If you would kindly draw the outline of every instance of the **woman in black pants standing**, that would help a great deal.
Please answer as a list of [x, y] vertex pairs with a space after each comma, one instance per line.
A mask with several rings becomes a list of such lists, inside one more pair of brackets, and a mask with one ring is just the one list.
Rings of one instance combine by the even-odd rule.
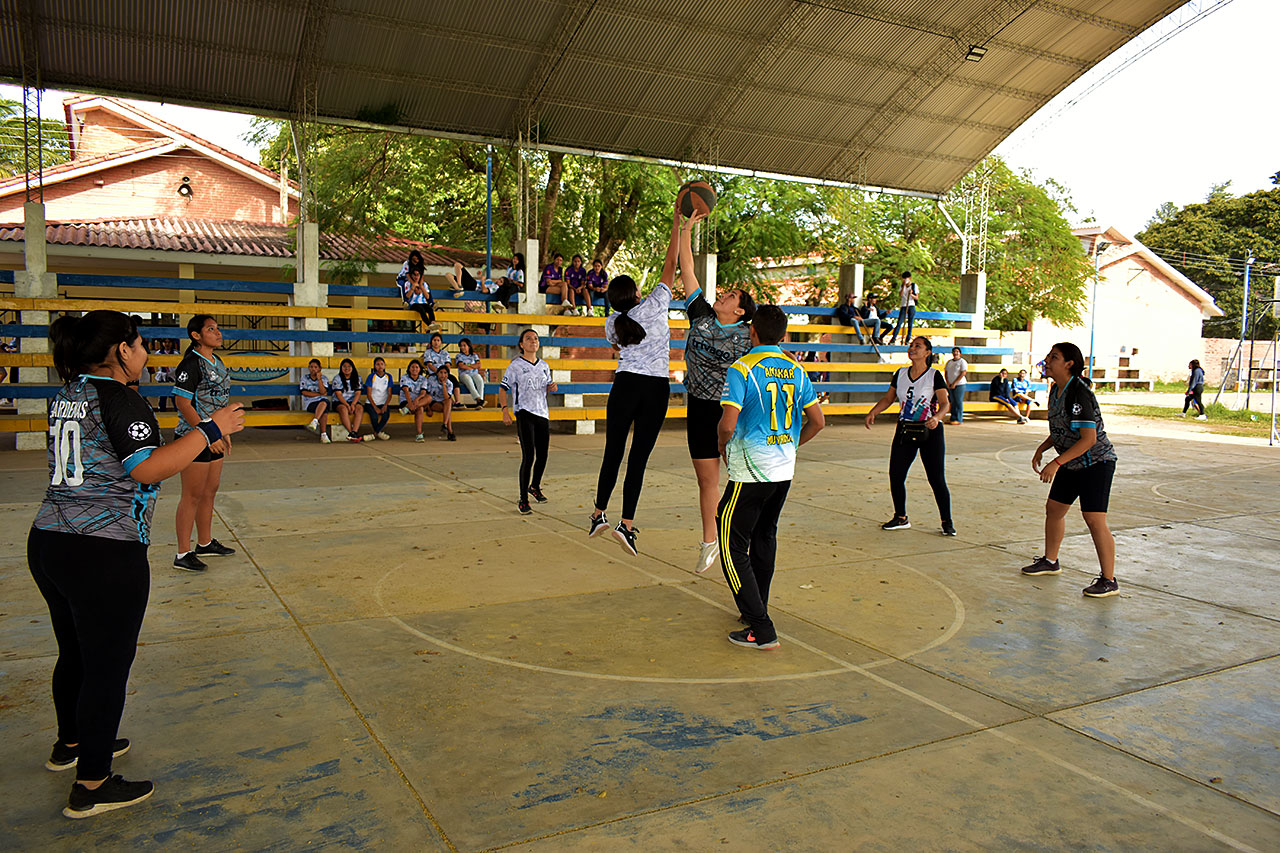
[[618, 365], [607, 403], [606, 443], [599, 475], [594, 511], [590, 518], [589, 536], [597, 536], [610, 528], [605, 512], [616, 481], [629, 433], [634, 429], [623, 487], [622, 519], [611, 533], [629, 555], [637, 554], [634, 520], [648, 459], [665, 419], [670, 395], [669, 363], [670, 341], [668, 314], [681, 241], [690, 241], [692, 226], [705, 217], [705, 213], [686, 219], [681, 215], [677, 203], [674, 207], [671, 234], [660, 282], [648, 296], [641, 300], [633, 278], [621, 274], [609, 283], [608, 300], [614, 312], [606, 319], [605, 334], [619, 353]]
[[911, 340], [907, 353], [911, 364], [896, 372], [884, 396], [874, 406], [864, 422], [869, 430], [874, 423], [876, 415], [897, 401], [900, 405], [899, 418], [891, 450], [889, 476], [894, 509], [894, 517], [881, 526], [885, 531], [911, 528], [906, 511], [906, 478], [918, 452], [921, 458], [940, 513], [942, 535], [955, 536], [956, 532], [951, 516], [950, 497], [944, 470], [945, 449], [943, 425], [950, 407], [946, 383], [942, 373], [933, 368], [935, 358], [931, 342], [923, 335]]
[[117, 738], [126, 687], [149, 594], [148, 546], [151, 521], [160, 481], [186, 468], [213, 443], [243, 428], [244, 418], [240, 405], [220, 408], [170, 445], [163, 445], [152, 409], [128, 383], [138, 380], [149, 357], [132, 318], [114, 311], [92, 311], [81, 318], [61, 317], [50, 326], [55, 369], [65, 383], [52, 400], [49, 412], [50, 483], [28, 537], [28, 568], [48, 605], [59, 652], [53, 673], [53, 694], [59, 733], [46, 767], [51, 770], [77, 769], [65, 815], [77, 819], [141, 802], [154, 791], [151, 781], [131, 782], [110, 773], [113, 758], [129, 750], [129, 741]]
[[549, 444], [549, 407], [547, 395], [558, 389], [548, 364], [538, 356], [539, 336], [534, 329], [525, 329], [518, 339], [519, 355], [510, 362], [504, 373], [498, 394], [504, 425], [517, 424], [522, 457], [519, 473], [520, 496], [517, 509], [524, 515], [532, 512], [528, 499], [531, 495], [537, 502], [542, 503], [548, 500], [541, 490], [541, 483], [546, 463]]
[[1189, 407], [1194, 406], [1197, 411], [1196, 420], [1208, 420], [1202, 398], [1205, 381], [1205, 374], [1198, 360], [1193, 359], [1189, 363], [1188, 368], [1190, 372], [1182, 413], [1183, 417], [1186, 417]]

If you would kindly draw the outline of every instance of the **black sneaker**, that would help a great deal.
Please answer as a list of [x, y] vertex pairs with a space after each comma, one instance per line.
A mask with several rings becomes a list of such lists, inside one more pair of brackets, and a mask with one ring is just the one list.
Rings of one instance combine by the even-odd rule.
[[946, 520], [947, 521], [942, 521], [941, 526], [942, 535], [947, 536], [951, 536], [953, 537], [957, 535], [956, 530], [952, 521]]
[[216, 539], [211, 539], [207, 545], [197, 545], [194, 552], [198, 556], [228, 556], [235, 553], [235, 549], [223, 545]]
[[191, 572], [204, 572], [207, 568], [207, 564], [200, 560], [194, 551], [181, 556], [175, 556], [173, 566], [178, 569]]
[[1061, 573], [1061, 569], [1058, 561], [1050, 561], [1044, 555], [1036, 558], [1034, 563], [1021, 569], [1022, 574], [1030, 576], [1048, 575], [1052, 574], [1056, 575]]
[[447, 441], [451, 442], [456, 441], [456, 434], [451, 430], [447, 432]]
[[895, 516], [889, 521], [881, 525], [881, 529], [886, 531], [890, 530], [909, 529], [911, 526], [908, 517], [904, 516]]
[[1088, 597], [1100, 598], [1113, 596], [1119, 594], [1118, 582], [1114, 579], [1107, 579], [1101, 575], [1091, 584], [1083, 590], [1083, 594]]
[[608, 530], [610, 526], [605, 514], [601, 513], [598, 517], [592, 515], [589, 519], [589, 538], [597, 536]]
[[537, 502], [544, 503], [548, 501], [548, 499], [538, 487], [530, 487], [528, 491], [530, 496]]
[[617, 526], [613, 529], [613, 535], [622, 547], [629, 555], [634, 556], [638, 554], [636, 543], [636, 530], [633, 528], [628, 528], [620, 521]]
[[[73, 746], [67, 746], [59, 741], [55, 743], [50, 756], [45, 765], [47, 769], [55, 772], [73, 768], [77, 766], [79, 753], [79, 745]], [[127, 738], [117, 738], [113, 744], [112, 758], [117, 758], [129, 751], [130, 743]]]
[[95, 790], [89, 790], [78, 782], [73, 784], [69, 797], [68, 806], [62, 811], [66, 817], [76, 819], [88, 817], [108, 811], [134, 805], [150, 797], [154, 790], [154, 784], [149, 781], [132, 782], [125, 780], [119, 775], [113, 775]]
[[731, 632], [728, 636], [729, 641], [734, 644], [739, 646], [761, 650], [770, 650], [780, 648], [780, 643], [776, 636], [773, 640], [767, 641], [758, 640], [754, 634], [753, 629], [748, 628], [743, 630]]
[[532, 512], [531, 506], [527, 500], [522, 500], [518, 502], [518, 509], [521, 514], [531, 514]]

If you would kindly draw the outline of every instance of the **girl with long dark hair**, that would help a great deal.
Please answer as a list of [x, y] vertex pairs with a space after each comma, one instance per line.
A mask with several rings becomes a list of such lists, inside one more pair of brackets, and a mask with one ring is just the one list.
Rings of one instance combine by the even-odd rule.
[[911, 527], [906, 510], [906, 477], [917, 455], [921, 457], [940, 514], [942, 535], [956, 536], [951, 514], [950, 495], [945, 479], [945, 449], [943, 424], [951, 407], [944, 375], [933, 367], [935, 359], [931, 342], [927, 337], [917, 336], [908, 346], [909, 365], [897, 371], [883, 397], [875, 404], [864, 420], [868, 430], [874, 425], [876, 415], [897, 401], [900, 406], [897, 426], [891, 447], [889, 477], [894, 510], [894, 517], [880, 527], [885, 530], [903, 530]]
[[[194, 572], [204, 571], [208, 566], [200, 557], [232, 555], [236, 550], [223, 545], [212, 537], [212, 519], [214, 503], [219, 486], [224, 456], [230, 449], [230, 436], [224, 436], [199, 453], [194, 464], [181, 471], [182, 495], [176, 511], [177, 553], [173, 562], [174, 568]], [[189, 345], [183, 360], [176, 369], [173, 390], [175, 405], [180, 415], [174, 438], [182, 438], [215, 411], [227, 405], [229, 398], [230, 379], [228, 370], [214, 350], [222, 344], [223, 336], [214, 317], [207, 314], [193, 316], [187, 325]], [[196, 548], [190, 548], [193, 523], [197, 534]]]
[[[1065, 532], [1065, 517], [1071, 505], [1079, 498], [1082, 515], [1090, 532], [1100, 564], [1100, 576], [1082, 591], [1087, 597], [1110, 597], [1120, 592], [1114, 576], [1115, 540], [1108, 527], [1106, 516], [1117, 457], [1105, 431], [1099, 406], [1084, 372], [1086, 362], [1079, 348], [1071, 342], [1060, 342], [1052, 347], [1045, 361], [1046, 370], [1053, 383], [1049, 396], [1048, 415], [1050, 434], [1036, 449], [1030, 465], [1042, 482], [1053, 483], [1046, 503], [1045, 554], [1021, 570], [1024, 575], [1034, 576], [1060, 573], [1059, 551]], [[1042, 454], [1052, 446], [1058, 455], [1042, 466]]]
[[539, 503], [548, 501], [540, 487], [546, 463], [549, 443], [549, 407], [547, 395], [556, 391], [557, 387], [548, 364], [538, 356], [539, 336], [534, 329], [525, 329], [518, 340], [520, 354], [510, 362], [504, 373], [498, 393], [504, 424], [516, 423], [522, 453], [519, 474], [520, 496], [517, 509], [524, 515], [532, 512], [529, 502], [530, 495]]
[[362, 385], [360, 376], [356, 370], [354, 363], [350, 358], [344, 358], [340, 363], [339, 371], [332, 381], [330, 388], [334, 397], [334, 405], [343, 427], [347, 432], [347, 440], [358, 444], [361, 440], [359, 433], [363, 418], [363, 410], [361, 406]]
[[211, 445], [244, 427], [240, 405], [220, 407], [171, 444], [164, 446], [152, 408], [128, 384], [140, 378], [149, 358], [133, 319], [116, 311], [92, 311], [80, 318], [60, 317], [50, 327], [54, 365], [64, 384], [49, 405], [49, 485], [28, 537], [28, 568], [47, 603], [59, 652], [52, 685], [59, 734], [46, 768], [57, 771], [75, 768], [76, 776], [64, 815], [78, 819], [141, 802], [154, 791], [151, 781], [131, 782], [111, 773], [112, 759], [129, 751], [129, 740], [117, 738], [128, 677], [147, 603], [150, 576], [147, 554], [153, 513], [160, 482], [185, 468]]
[[618, 365], [607, 402], [606, 441], [599, 475], [594, 510], [589, 519], [589, 536], [595, 537], [610, 529], [605, 512], [617, 479], [629, 434], [634, 430], [624, 483], [622, 519], [611, 533], [629, 555], [637, 554], [635, 529], [633, 522], [642, 488], [646, 464], [665, 419], [670, 395], [669, 365], [670, 339], [668, 313], [672, 295], [670, 283], [674, 280], [681, 240], [689, 240], [691, 229], [705, 214], [683, 219], [677, 203], [673, 212], [673, 223], [661, 278], [654, 290], [642, 300], [634, 280], [624, 274], [611, 279], [607, 296], [613, 311], [605, 322], [606, 339], [618, 350]]
[[1188, 387], [1185, 393], [1184, 406], [1182, 412], [1184, 418], [1187, 414], [1189, 407], [1194, 406], [1197, 411], [1196, 420], [1208, 420], [1202, 398], [1205, 381], [1205, 374], [1198, 360], [1194, 359], [1189, 362], [1188, 367], [1190, 373], [1188, 381]]

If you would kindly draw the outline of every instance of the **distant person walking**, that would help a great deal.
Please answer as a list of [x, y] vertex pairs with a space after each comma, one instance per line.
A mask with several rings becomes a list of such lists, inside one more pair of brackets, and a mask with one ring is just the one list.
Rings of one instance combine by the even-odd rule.
[[[1088, 379], [1083, 376], [1085, 361], [1076, 344], [1064, 342], [1054, 345], [1046, 359], [1046, 368], [1053, 383], [1048, 402], [1049, 437], [1036, 448], [1031, 466], [1043, 482], [1052, 482], [1046, 506], [1045, 537], [1045, 554], [1021, 570], [1025, 576], [1060, 574], [1059, 551], [1065, 532], [1065, 517], [1072, 503], [1079, 497], [1082, 515], [1090, 531], [1100, 564], [1100, 576], [1082, 592], [1087, 597], [1106, 597], [1118, 594], [1118, 584], [1114, 577], [1115, 540], [1108, 527], [1106, 516], [1117, 457], [1104, 429], [1100, 409]], [[1042, 453], [1051, 447], [1057, 451], [1057, 457], [1041, 467]]]
[[967, 362], [962, 356], [962, 350], [958, 346], [952, 348], [952, 358], [945, 364], [944, 373], [949, 399], [951, 406], [950, 413], [951, 417], [949, 423], [958, 424], [963, 423], [963, 404], [967, 383]]
[[1188, 366], [1190, 373], [1188, 381], [1188, 387], [1185, 393], [1184, 406], [1182, 412], [1184, 418], [1190, 406], [1194, 406], [1198, 413], [1195, 417], [1199, 420], [1208, 420], [1202, 397], [1205, 381], [1205, 374], [1198, 360], [1192, 359]]
[[889, 475], [894, 517], [880, 527], [885, 531], [911, 528], [906, 511], [906, 477], [917, 455], [921, 457], [940, 514], [942, 535], [955, 536], [956, 532], [951, 515], [949, 490], [945, 481], [945, 446], [942, 423], [949, 411], [949, 401], [944, 376], [932, 367], [934, 356], [931, 342], [923, 335], [911, 341], [907, 352], [910, 364], [896, 372], [884, 396], [875, 404], [865, 420], [866, 429], [871, 429], [877, 416], [896, 401], [900, 406], [897, 427], [891, 448]]

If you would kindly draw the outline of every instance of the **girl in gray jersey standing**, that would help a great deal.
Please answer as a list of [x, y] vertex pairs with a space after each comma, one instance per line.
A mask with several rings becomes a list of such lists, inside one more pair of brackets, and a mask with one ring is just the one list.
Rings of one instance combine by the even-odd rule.
[[538, 357], [539, 337], [534, 329], [525, 329], [518, 340], [520, 355], [510, 362], [504, 373], [498, 393], [504, 425], [517, 424], [522, 457], [519, 475], [520, 498], [517, 507], [522, 514], [528, 514], [532, 511], [528, 500], [531, 495], [539, 503], [548, 501], [541, 489], [541, 481], [545, 468], [549, 443], [549, 408], [547, 395], [556, 391], [557, 387], [548, 364]]
[[673, 223], [660, 283], [642, 300], [635, 281], [627, 275], [616, 276], [609, 284], [608, 297], [613, 313], [606, 319], [606, 338], [619, 351], [618, 365], [607, 403], [606, 440], [598, 481], [594, 510], [589, 519], [589, 536], [595, 537], [610, 529], [605, 513], [622, 461], [628, 435], [634, 430], [623, 488], [622, 519], [611, 533], [629, 555], [637, 554], [634, 520], [648, 459], [665, 419], [670, 394], [669, 363], [670, 339], [668, 312], [672, 296], [670, 285], [674, 278], [681, 239], [689, 242], [691, 227], [706, 215], [683, 219], [676, 204], [673, 210]]
[[148, 548], [153, 510], [161, 481], [185, 469], [213, 443], [243, 428], [244, 417], [240, 405], [222, 407], [196, 423], [184, 436], [165, 446], [151, 407], [127, 384], [139, 379], [149, 357], [133, 320], [117, 311], [91, 311], [81, 318], [61, 317], [50, 326], [54, 365], [64, 384], [49, 407], [49, 486], [29, 533], [28, 568], [47, 603], [58, 648], [52, 686], [59, 733], [46, 767], [53, 771], [77, 770], [64, 816], [82, 818], [142, 802], [154, 791], [151, 781], [131, 782], [111, 773], [112, 759], [129, 750], [129, 740], [116, 738], [149, 590]]

